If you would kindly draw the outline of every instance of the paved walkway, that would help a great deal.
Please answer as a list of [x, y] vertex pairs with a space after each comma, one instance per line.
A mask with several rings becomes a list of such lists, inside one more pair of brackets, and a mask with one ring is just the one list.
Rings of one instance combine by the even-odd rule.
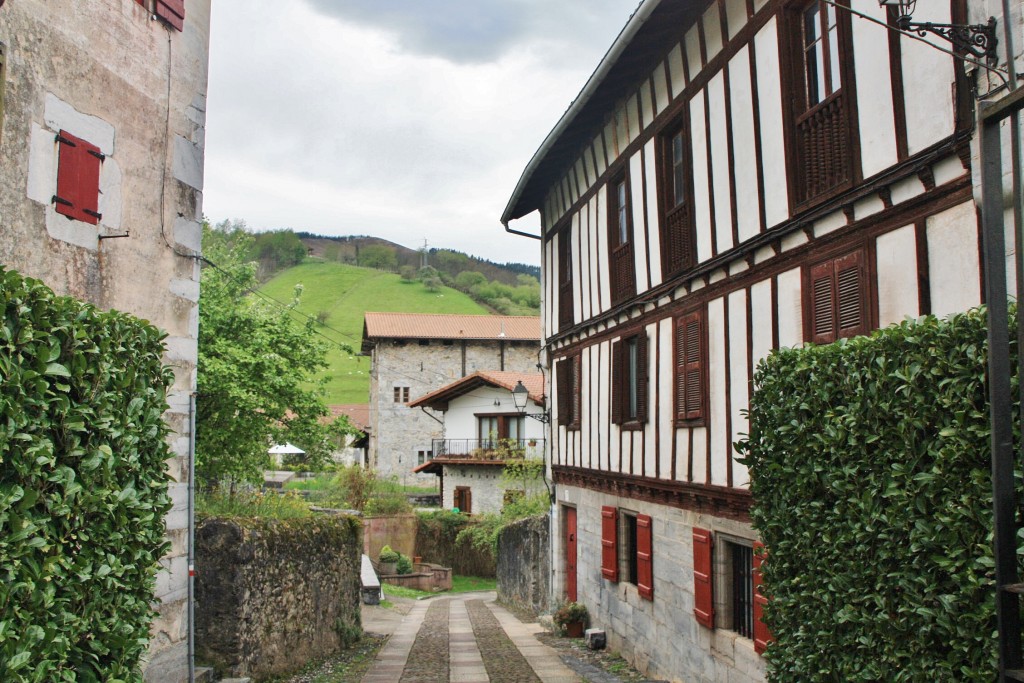
[[417, 602], [396, 627], [393, 634], [363, 679], [363, 683], [538, 683], [578, 683], [582, 680], [563, 664], [554, 650], [540, 643], [533, 634], [543, 630], [539, 625], [523, 623], [495, 602], [495, 593], [466, 594]]

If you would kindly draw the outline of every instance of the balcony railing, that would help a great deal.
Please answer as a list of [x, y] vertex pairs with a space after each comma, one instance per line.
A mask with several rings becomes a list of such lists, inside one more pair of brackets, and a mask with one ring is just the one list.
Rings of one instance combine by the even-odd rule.
[[532, 438], [518, 439], [506, 439], [439, 439], [433, 440], [433, 458], [476, 460], [481, 461], [497, 461], [520, 458], [542, 458], [545, 446], [545, 440]]

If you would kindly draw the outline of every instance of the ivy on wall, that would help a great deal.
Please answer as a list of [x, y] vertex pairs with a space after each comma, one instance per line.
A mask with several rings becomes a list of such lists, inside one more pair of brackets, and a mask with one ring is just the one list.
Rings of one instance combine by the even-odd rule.
[[139, 662], [147, 649], [158, 560], [167, 549], [163, 516], [169, 509], [165, 413], [166, 392], [174, 376], [162, 363], [163, 333], [147, 323], [118, 312], [103, 312], [73, 299], [56, 296], [39, 282], [0, 268], [0, 306], [4, 310], [0, 331], [0, 680], [7, 681], [140, 681]]
[[929, 317], [887, 328], [871, 335], [829, 345], [779, 350], [759, 365], [750, 407], [750, 437], [738, 445], [750, 470], [754, 500], [753, 521], [769, 551], [764, 566], [765, 620], [776, 638], [767, 651], [770, 681], [994, 681], [996, 657], [989, 428], [985, 379], [987, 356], [985, 312], [978, 310], [941, 320]]

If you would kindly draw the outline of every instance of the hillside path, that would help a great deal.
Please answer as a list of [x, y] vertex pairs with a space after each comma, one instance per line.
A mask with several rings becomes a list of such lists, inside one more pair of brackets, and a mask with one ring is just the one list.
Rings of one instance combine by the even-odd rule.
[[544, 630], [539, 625], [522, 622], [496, 603], [494, 591], [418, 601], [396, 626], [393, 634], [363, 679], [362, 683], [489, 683], [579, 683], [582, 679], [564, 665], [555, 650], [539, 642], [533, 635]]

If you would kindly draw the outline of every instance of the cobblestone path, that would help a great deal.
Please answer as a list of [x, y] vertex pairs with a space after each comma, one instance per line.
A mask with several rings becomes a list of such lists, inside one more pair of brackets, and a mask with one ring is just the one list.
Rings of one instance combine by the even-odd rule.
[[465, 605], [469, 615], [477, 645], [482, 657], [491, 683], [540, 683], [540, 680], [516, 646], [501, 627], [497, 619], [480, 600], [469, 600]]
[[578, 683], [582, 680], [562, 663], [555, 651], [539, 642], [533, 635], [541, 629], [537, 624], [524, 624], [494, 602], [494, 593], [478, 593], [449, 598], [437, 598], [417, 604], [402, 621], [363, 679], [363, 683], [543, 683]]

